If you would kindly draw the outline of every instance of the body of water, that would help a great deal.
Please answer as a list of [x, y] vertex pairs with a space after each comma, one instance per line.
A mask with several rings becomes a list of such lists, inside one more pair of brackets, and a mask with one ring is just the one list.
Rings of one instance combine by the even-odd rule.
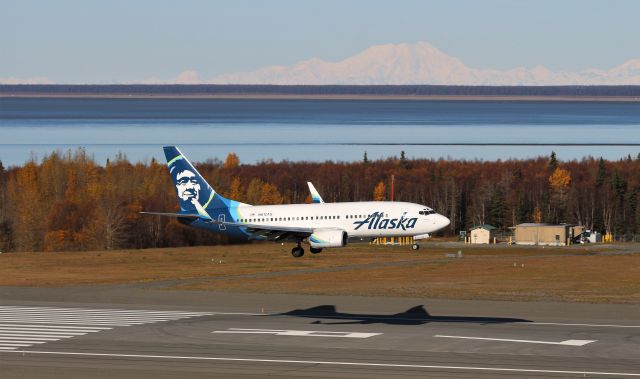
[[6, 165], [19, 165], [33, 157], [40, 158], [57, 149], [64, 151], [82, 146], [100, 162], [123, 152], [132, 161], [163, 160], [162, 145], [178, 145], [192, 160], [201, 161], [212, 158], [224, 159], [229, 152], [235, 152], [246, 163], [267, 159], [279, 160], [346, 161], [361, 160], [365, 151], [371, 159], [399, 156], [403, 149], [408, 157], [423, 158], [480, 159], [487, 160], [534, 157], [549, 154], [553, 149], [561, 159], [579, 159], [588, 155], [616, 159], [640, 153], [640, 104], [617, 102], [414, 101], [408, 100], [276, 100], [110, 99], [2, 98], [0, 102], [0, 159]]

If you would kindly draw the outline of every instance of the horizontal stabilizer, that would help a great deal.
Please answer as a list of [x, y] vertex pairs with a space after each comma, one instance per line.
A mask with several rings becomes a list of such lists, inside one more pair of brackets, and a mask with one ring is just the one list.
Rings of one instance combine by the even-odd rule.
[[161, 216], [170, 217], [184, 218], [188, 218], [197, 219], [201, 217], [197, 214], [183, 213], [173, 213], [153, 212], [139, 212], [140, 214], [144, 214]]

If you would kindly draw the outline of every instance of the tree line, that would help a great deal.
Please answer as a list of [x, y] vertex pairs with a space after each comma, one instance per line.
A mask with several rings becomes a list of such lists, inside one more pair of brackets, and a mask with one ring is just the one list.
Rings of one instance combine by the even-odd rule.
[[[305, 182], [312, 181], [326, 202], [390, 200], [391, 176], [395, 177], [394, 200], [425, 204], [451, 219], [451, 224], [442, 234], [452, 235], [480, 224], [491, 224], [506, 232], [511, 226], [524, 222], [570, 223], [585, 225], [588, 229], [613, 233], [619, 237], [629, 239], [640, 233], [640, 155], [613, 161], [590, 157], [580, 160], [558, 161], [554, 153], [533, 159], [504, 161], [407, 159], [404, 154], [397, 158], [370, 161], [365, 154], [361, 162], [276, 162], [268, 160], [253, 164], [241, 164], [238, 155], [230, 154], [225, 161], [211, 160], [196, 165], [200, 172], [216, 190], [224, 196], [250, 204], [275, 204], [312, 202]], [[101, 166], [82, 149], [71, 152], [54, 152], [40, 161], [30, 161], [19, 167], [5, 168], [0, 161], [0, 251], [53, 251], [164, 247], [228, 243], [224, 236], [186, 227], [173, 219], [138, 214], [142, 210], [172, 212], [178, 209], [173, 186], [163, 162], [133, 163], [121, 154]]]

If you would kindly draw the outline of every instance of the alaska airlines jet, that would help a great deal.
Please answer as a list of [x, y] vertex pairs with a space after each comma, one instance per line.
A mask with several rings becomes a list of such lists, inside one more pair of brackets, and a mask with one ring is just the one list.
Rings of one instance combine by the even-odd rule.
[[[310, 246], [310, 253], [320, 253], [323, 248], [344, 247], [350, 242], [361, 241], [368, 242], [379, 237], [412, 237], [416, 240], [427, 238], [430, 234], [449, 225], [450, 220], [426, 206], [412, 203], [379, 201], [359, 202], [324, 203], [315, 189], [310, 185], [314, 204], [262, 205], [249, 205], [226, 198], [217, 193], [205, 180], [181, 152], [174, 146], [164, 147], [168, 169], [176, 189], [180, 210], [176, 213], [140, 212], [146, 214], [175, 217], [182, 223], [227, 235], [234, 239], [251, 240], [265, 240], [279, 242], [289, 241], [297, 244], [290, 253], [295, 257], [303, 256], [302, 242], [307, 241]], [[420, 245], [414, 244], [413, 249], [418, 249]]]

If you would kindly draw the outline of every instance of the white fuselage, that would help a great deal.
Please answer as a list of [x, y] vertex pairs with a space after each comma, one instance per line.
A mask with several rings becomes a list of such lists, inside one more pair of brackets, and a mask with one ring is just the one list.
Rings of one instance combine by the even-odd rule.
[[239, 223], [320, 229], [340, 229], [346, 231], [350, 239], [383, 237], [414, 236], [432, 233], [448, 226], [450, 222], [448, 218], [437, 213], [428, 207], [413, 203], [376, 201], [374, 202], [354, 202], [255, 206], [241, 205], [231, 212]]

